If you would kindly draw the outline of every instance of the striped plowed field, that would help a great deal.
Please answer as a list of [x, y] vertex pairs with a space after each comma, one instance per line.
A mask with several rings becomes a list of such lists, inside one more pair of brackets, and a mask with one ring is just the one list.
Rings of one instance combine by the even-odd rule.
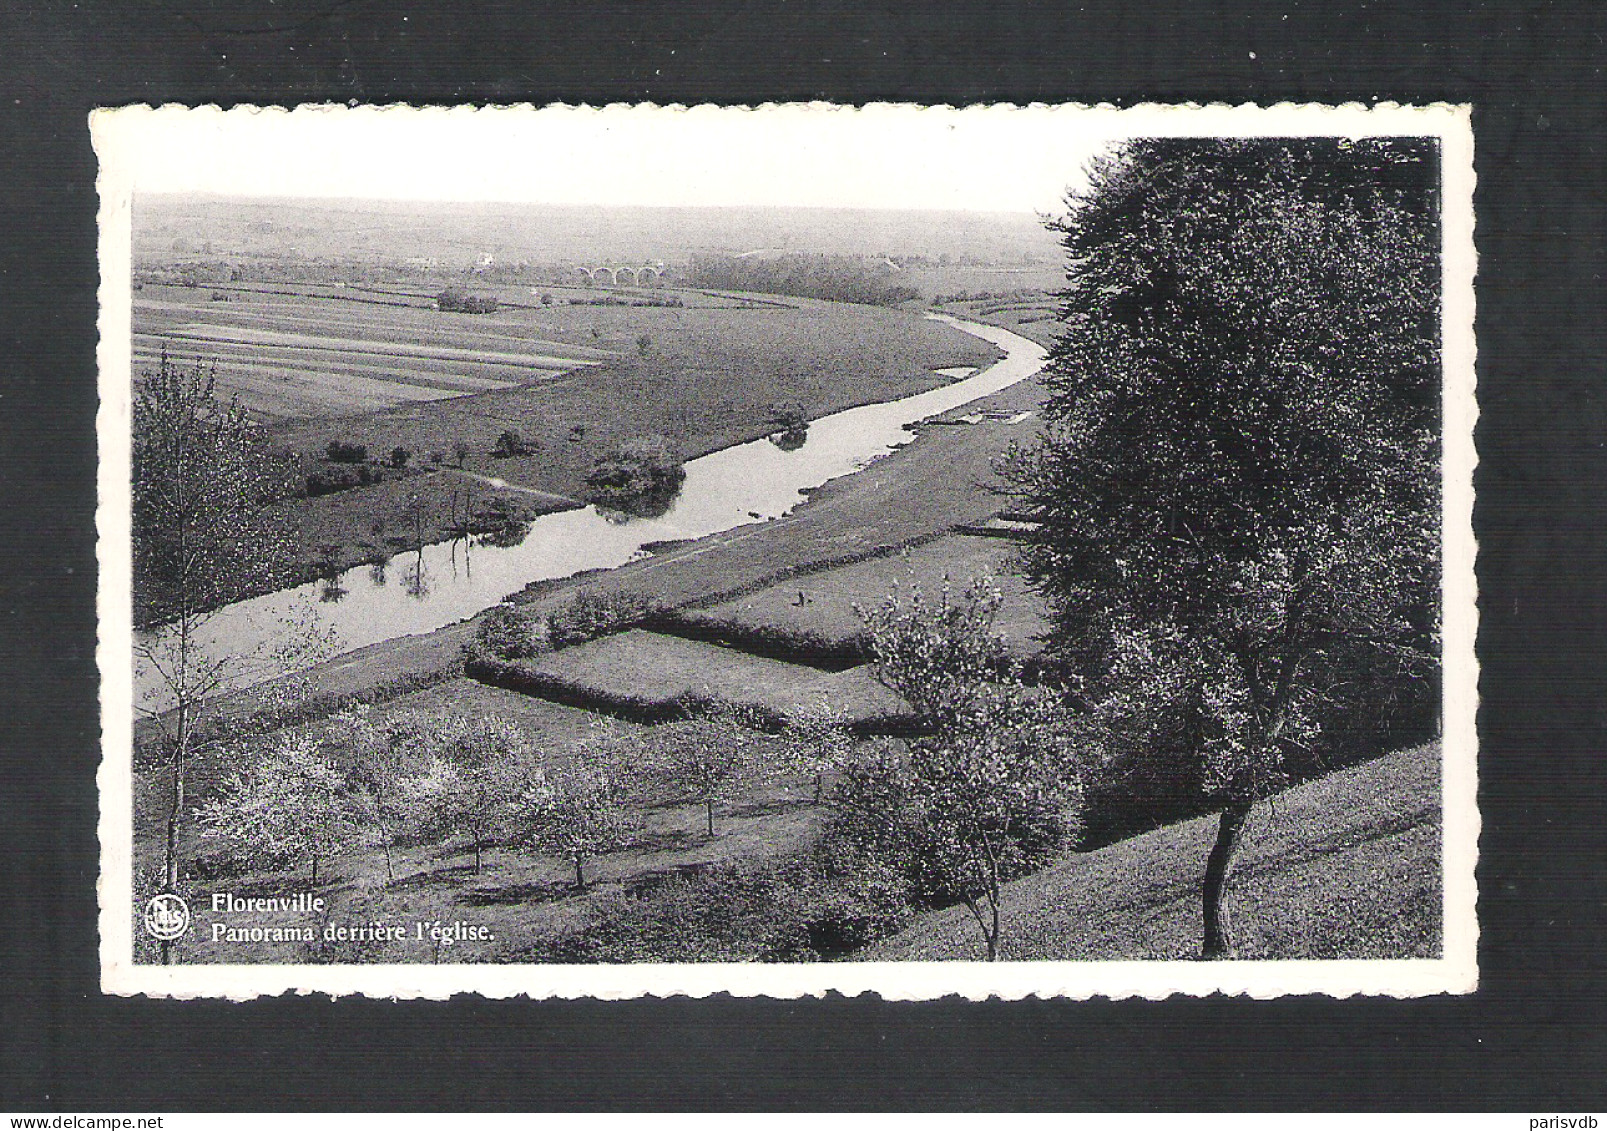
[[[237, 400], [241, 407], [262, 417], [328, 416], [381, 410], [409, 402], [444, 399], [463, 395], [470, 390], [414, 384], [396, 380], [375, 379], [344, 371], [340, 372], [322, 371], [309, 365], [258, 363], [249, 368], [219, 369], [219, 387], [222, 393]], [[154, 369], [158, 361], [153, 353], [135, 353], [135, 369]], [[199, 360], [214, 360], [215, 354], [203, 358], [169, 350], [169, 356], [181, 364]]]
[[458, 359], [386, 352], [373, 348], [347, 350], [335, 344], [312, 347], [277, 344], [257, 344], [199, 337], [162, 336], [139, 334], [135, 336], [135, 351], [156, 355], [165, 347], [172, 357], [201, 356], [239, 364], [249, 362], [305, 364], [316, 369], [338, 364], [340, 371], [360, 371], [365, 367], [398, 373], [417, 372], [422, 377], [420, 383], [437, 384], [429, 375], [452, 376], [475, 370], [489, 370], [507, 374], [509, 384], [527, 380], [530, 373], [543, 374], [564, 369], [576, 363], [557, 358], [530, 357], [527, 364], [468, 358]]
[[318, 348], [349, 352], [374, 352], [390, 356], [457, 361], [465, 351], [478, 361], [501, 357], [514, 364], [560, 365], [611, 360], [615, 355], [537, 339], [485, 334], [470, 335], [429, 332], [422, 327], [401, 337], [395, 327], [330, 325], [309, 320], [299, 323], [280, 318], [257, 318], [249, 316], [229, 324], [210, 324], [187, 320], [156, 326], [137, 325], [136, 335], [175, 343], [190, 340], [225, 345], [291, 348]]
[[135, 373], [155, 368], [163, 351], [181, 363], [217, 361], [219, 386], [261, 417], [329, 416], [381, 410], [412, 402], [434, 401], [543, 381], [576, 367], [596, 364], [613, 354], [517, 334], [518, 327], [465, 321], [464, 317], [431, 310], [374, 307], [315, 296], [265, 296], [219, 303], [143, 293], [136, 295], [133, 358]]
[[203, 328], [240, 328], [302, 332], [321, 339], [377, 339], [388, 344], [410, 344], [523, 352], [534, 349], [565, 358], [607, 360], [617, 356], [613, 352], [540, 337], [534, 328], [488, 316], [445, 315], [431, 309], [390, 311], [332, 302], [315, 305], [306, 303], [237, 301], [215, 307], [143, 299], [139, 301], [140, 321], [153, 333], [166, 332], [168, 326], [185, 333], [187, 324], [198, 324]]

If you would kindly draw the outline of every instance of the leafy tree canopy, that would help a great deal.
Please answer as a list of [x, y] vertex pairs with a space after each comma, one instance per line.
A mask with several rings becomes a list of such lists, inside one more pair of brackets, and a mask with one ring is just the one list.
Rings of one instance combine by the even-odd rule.
[[1026, 554], [1029, 569], [1058, 614], [1056, 644], [1096, 692], [1120, 693], [1146, 674], [1204, 705], [1224, 782], [1255, 769], [1244, 756], [1270, 728], [1301, 742], [1312, 734], [1296, 724], [1317, 685], [1295, 677], [1348, 649], [1370, 646], [1398, 657], [1431, 655], [1438, 552], [1439, 304], [1435, 152], [1422, 141], [1162, 140], [1133, 141], [1094, 165], [1089, 189], [1068, 199], [1069, 213], [1059, 224], [1069, 261], [1065, 332], [1050, 353], [1046, 436], [1034, 451], [1018, 453], [1011, 471], [1045, 526]]
[[860, 610], [872, 638], [878, 678], [913, 706], [925, 733], [900, 751], [885, 748], [846, 763], [831, 798], [833, 813], [827, 837], [863, 858], [902, 874], [911, 901], [928, 905], [958, 899], [979, 923], [988, 959], [999, 957], [1002, 926], [1001, 883], [1040, 866], [1079, 831], [1082, 788], [1078, 726], [1055, 692], [1024, 683], [1003, 642], [990, 631], [1002, 597], [989, 578], [979, 578], [956, 599], [946, 587], [935, 603], [915, 589], [906, 601], [893, 596], [877, 609]]
[[1250, 800], [1276, 786], [1294, 754], [1319, 750], [1324, 728], [1399, 700], [1425, 705], [1437, 662], [1440, 378], [1437, 154], [1431, 143], [1417, 140], [1160, 139], [1131, 141], [1091, 167], [1089, 188], [1068, 198], [1068, 214], [1057, 223], [1069, 261], [1063, 333], [1050, 352], [1044, 434], [1035, 449], [1016, 452], [1007, 470], [1042, 526], [1025, 550], [1026, 566], [1055, 611], [1054, 647], [1117, 745], [1171, 743], [1197, 758], [1202, 783], [1225, 799], [1221, 829], [1205, 878], [1207, 956], [1230, 949], [1217, 904]]
[[265, 517], [263, 506], [284, 492], [283, 471], [270, 454], [264, 435], [238, 406], [217, 396], [215, 370], [199, 363], [186, 369], [164, 355], [157, 371], [145, 373], [135, 391], [132, 409], [132, 526], [135, 616], [139, 625], [199, 614], [268, 576], [292, 555], [288, 537]]
[[316, 739], [302, 734], [283, 739], [248, 768], [230, 777], [219, 797], [207, 803], [197, 814], [204, 837], [224, 843], [238, 856], [260, 866], [286, 859], [304, 858], [310, 862], [312, 883], [317, 884], [319, 862], [349, 846], [357, 838], [359, 826], [343, 773], [319, 749]]

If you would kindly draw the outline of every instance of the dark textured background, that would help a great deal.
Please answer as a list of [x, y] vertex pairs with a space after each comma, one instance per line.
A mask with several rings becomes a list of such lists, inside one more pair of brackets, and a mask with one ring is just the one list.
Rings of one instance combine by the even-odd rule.
[[[404, 0], [0, 4], [0, 246], [0, 541], [7, 567], [0, 601], [3, 784], [0, 788], [0, 1110], [308, 1108], [1473, 1108], [1549, 1112], [1604, 1106], [1604, 929], [1602, 608], [1603, 474], [1603, 76], [1607, 7], [1545, 3], [1287, 4], [1232, 7], [1221, 3], [758, 3], [412, 4]], [[1473, 101], [1478, 152], [1482, 731], [1481, 992], [1465, 999], [883, 1004], [875, 1000], [393, 1003], [286, 998], [243, 1004], [127, 1001], [98, 996], [95, 923], [97, 714], [94, 657], [95, 169], [84, 117], [93, 106], [136, 102], [640, 101], [844, 101]]]

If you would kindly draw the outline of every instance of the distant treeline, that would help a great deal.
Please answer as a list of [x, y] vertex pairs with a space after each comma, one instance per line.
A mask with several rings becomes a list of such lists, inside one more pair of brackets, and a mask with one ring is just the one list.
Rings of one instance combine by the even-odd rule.
[[1058, 301], [1057, 293], [1033, 287], [1026, 287], [1005, 291], [995, 291], [983, 290], [971, 291], [963, 290], [952, 293], [935, 293], [931, 300], [934, 305], [964, 302], [976, 302], [1006, 300], [1029, 300]]
[[898, 284], [885, 264], [855, 257], [812, 254], [789, 254], [774, 256], [749, 256], [695, 255], [688, 274], [691, 286], [720, 290], [755, 292], [880, 305], [892, 305], [920, 297], [917, 288]]

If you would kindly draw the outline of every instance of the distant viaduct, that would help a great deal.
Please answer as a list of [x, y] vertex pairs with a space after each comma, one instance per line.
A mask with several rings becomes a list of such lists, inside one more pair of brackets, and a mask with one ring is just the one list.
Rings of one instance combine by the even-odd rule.
[[660, 284], [669, 270], [661, 261], [636, 267], [607, 265], [580, 265], [575, 268], [576, 272], [585, 277], [586, 285], [595, 285], [605, 281], [612, 285], [629, 285], [646, 286]]

